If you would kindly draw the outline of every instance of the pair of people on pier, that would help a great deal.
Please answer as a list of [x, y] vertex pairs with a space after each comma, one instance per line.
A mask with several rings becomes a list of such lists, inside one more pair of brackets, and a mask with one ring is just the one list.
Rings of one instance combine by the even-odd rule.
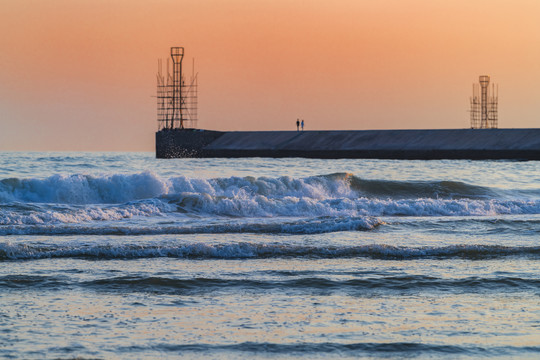
[[300, 125], [301, 127], [302, 132], [304, 129], [304, 120], [301, 120], [301, 123], [299, 119], [298, 118], [296, 122], [297, 130], [298, 131], [300, 131]]

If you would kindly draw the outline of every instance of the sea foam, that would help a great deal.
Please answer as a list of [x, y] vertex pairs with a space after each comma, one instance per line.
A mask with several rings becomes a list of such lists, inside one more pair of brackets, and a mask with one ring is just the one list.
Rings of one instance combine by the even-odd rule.
[[259, 195], [268, 198], [306, 198], [318, 200], [337, 198], [345, 198], [352, 199], [360, 197], [375, 198], [411, 199], [418, 198], [496, 198], [497, 193], [492, 189], [455, 182], [423, 182], [372, 180], [366, 180], [347, 173], [340, 173], [302, 178], [294, 178], [287, 176], [277, 178], [261, 177], [237, 177], [206, 179], [200, 178], [174, 177], [163, 179], [150, 171], [136, 174], [117, 174], [97, 176], [81, 174], [69, 175], [56, 175], [43, 179], [24, 179], [12, 178], [0, 180], [0, 201], [5, 202], [15, 201], [40, 203], [87, 204], [122, 203], [138, 200], [185, 193], [206, 194], [213, 196], [233, 198], [254, 198]]
[[[136, 174], [90, 175], [56, 175], [43, 179], [5, 179], [0, 181], [0, 226], [11, 226], [10, 230], [0, 230], [9, 233], [21, 230], [20, 226], [33, 226], [67, 224], [86, 224], [100, 222], [115, 222], [136, 218], [163, 218], [163, 221], [182, 222], [187, 219], [212, 217], [247, 218], [301, 217], [310, 219], [323, 217], [356, 219], [364, 217], [403, 216], [487, 216], [540, 213], [540, 199], [536, 197], [513, 197], [511, 192], [448, 181], [414, 182], [407, 181], [365, 180], [347, 173], [339, 173], [301, 178], [295, 178], [286, 176], [275, 178], [264, 177], [190, 178], [180, 176], [163, 179], [150, 171]], [[56, 232], [67, 232], [63, 227]], [[108, 223], [106, 229], [112, 228]]]

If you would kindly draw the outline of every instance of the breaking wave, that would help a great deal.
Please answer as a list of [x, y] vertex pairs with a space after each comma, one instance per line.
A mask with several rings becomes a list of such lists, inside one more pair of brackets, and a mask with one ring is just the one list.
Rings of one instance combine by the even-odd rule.
[[54, 203], [61, 204], [116, 204], [158, 197], [177, 196], [184, 194], [206, 194], [213, 197], [245, 197], [254, 199], [259, 196], [270, 198], [289, 198], [331, 199], [340, 198], [355, 199], [360, 197], [375, 198], [410, 199], [422, 198], [445, 199], [458, 199], [462, 198], [477, 199], [498, 198], [498, 192], [494, 189], [450, 181], [421, 182], [377, 180], [368, 180], [346, 173], [340, 173], [302, 178], [294, 178], [286, 176], [277, 178], [261, 177], [237, 177], [206, 179], [198, 178], [174, 177], [164, 180], [150, 171], [137, 174], [119, 174], [98, 176], [78, 174], [74, 175], [56, 175], [43, 179], [24, 179], [12, 178], [0, 180], [0, 202]]
[[75, 223], [85, 221], [115, 220], [137, 216], [153, 216], [166, 213], [244, 217], [304, 216], [453, 216], [511, 214], [540, 214], [540, 199], [531, 197], [519, 198], [511, 197], [500, 190], [449, 181], [433, 182], [390, 181], [384, 180], [365, 180], [347, 173], [340, 173], [302, 178], [235, 177], [210, 179], [177, 177], [162, 179], [149, 171], [137, 174], [127, 175], [120, 174], [99, 176], [83, 175], [57, 175], [44, 179], [5, 179], [0, 181], [0, 201], [3, 205], [0, 214], [0, 225], [55, 223]]
[[210, 179], [178, 177], [163, 179], [150, 172], [128, 175], [121, 174], [97, 176], [85, 175], [57, 175], [44, 179], [0, 179], [0, 235], [146, 235], [216, 233], [312, 234], [345, 231], [371, 230], [384, 223], [379, 217], [407, 216], [412, 217], [455, 216], [490, 216], [524, 214], [540, 214], [540, 198], [515, 198], [499, 190], [456, 182], [420, 182], [373, 180], [365, 180], [346, 173], [340, 173], [302, 178], [236, 177]]
[[88, 204], [121, 203], [137, 200], [157, 197], [167, 192], [166, 183], [159, 179], [155, 174], [148, 172], [130, 175], [118, 174], [108, 176], [76, 175], [56, 175], [43, 179], [24, 179], [12, 178], [0, 180], [0, 202], [8, 202], [50, 203], [65, 204]]

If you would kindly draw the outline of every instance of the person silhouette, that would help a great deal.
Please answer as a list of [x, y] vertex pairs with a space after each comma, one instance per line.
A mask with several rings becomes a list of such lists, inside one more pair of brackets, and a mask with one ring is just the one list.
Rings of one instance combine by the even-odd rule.
[[304, 129], [304, 120], [302, 120], [301, 123], [301, 128], [303, 132]]
[[299, 130], [300, 122], [298, 118], [296, 122], [297, 130], [298, 132]]

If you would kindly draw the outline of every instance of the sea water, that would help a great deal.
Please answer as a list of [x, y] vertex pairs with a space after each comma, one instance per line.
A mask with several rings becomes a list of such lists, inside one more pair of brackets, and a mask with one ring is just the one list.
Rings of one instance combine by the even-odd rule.
[[199, 358], [479, 358], [540, 358], [540, 162], [486, 161], [419, 161], [276, 159], [155, 159], [153, 153], [44, 153], [0, 152], [0, 358], [110, 359]]

